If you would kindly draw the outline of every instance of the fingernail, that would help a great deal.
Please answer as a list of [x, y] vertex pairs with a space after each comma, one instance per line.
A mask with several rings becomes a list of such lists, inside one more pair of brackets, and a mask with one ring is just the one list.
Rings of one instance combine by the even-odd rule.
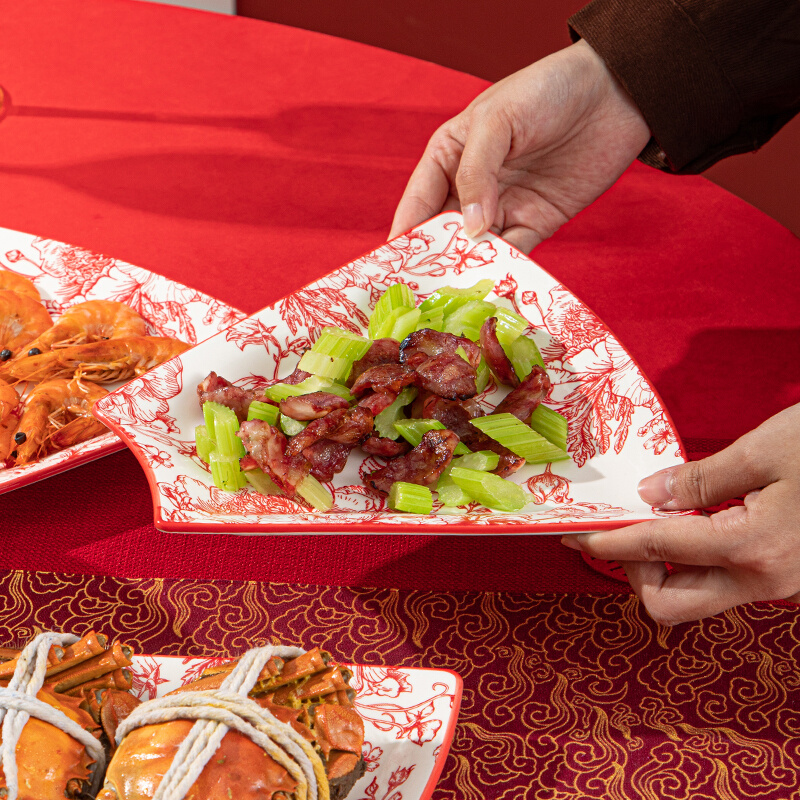
[[672, 498], [671, 486], [673, 473], [675, 468], [668, 468], [655, 473], [641, 480], [638, 485], [637, 490], [641, 499], [652, 506], [661, 506], [669, 502]]
[[479, 235], [482, 231], [484, 223], [483, 212], [482, 207], [480, 203], [473, 203], [466, 206], [462, 209], [462, 213], [464, 222], [464, 230], [467, 235], [473, 237]]
[[583, 548], [578, 540], [577, 536], [562, 536], [561, 543], [565, 546], [571, 549], [578, 551], [582, 551]]

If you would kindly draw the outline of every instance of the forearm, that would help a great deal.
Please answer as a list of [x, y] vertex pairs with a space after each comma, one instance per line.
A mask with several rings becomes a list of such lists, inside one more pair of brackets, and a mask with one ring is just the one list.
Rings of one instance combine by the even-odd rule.
[[698, 173], [725, 156], [759, 148], [800, 110], [800, 4], [795, 0], [595, 0], [570, 19], [572, 35], [583, 38], [597, 51], [639, 107], [654, 136], [639, 157], [647, 164], [679, 173]]

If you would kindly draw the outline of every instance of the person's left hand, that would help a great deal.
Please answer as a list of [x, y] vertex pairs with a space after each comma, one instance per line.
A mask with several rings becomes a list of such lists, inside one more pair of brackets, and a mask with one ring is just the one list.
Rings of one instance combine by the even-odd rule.
[[800, 404], [779, 413], [723, 451], [705, 459], [669, 469], [646, 478], [638, 485], [641, 498], [652, 505], [669, 510], [705, 508], [746, 493], [745, 506], [735, 506], [707, 517], [696, 515], [657, 519], [617, 530], [564, 536], [561, 543], [597, 558], [621, 562], [630, 583], [652, 617], [661, 624], [670, 625], [714, 615], [734, 606], [751, 601], [787, 599], [800, 602]]

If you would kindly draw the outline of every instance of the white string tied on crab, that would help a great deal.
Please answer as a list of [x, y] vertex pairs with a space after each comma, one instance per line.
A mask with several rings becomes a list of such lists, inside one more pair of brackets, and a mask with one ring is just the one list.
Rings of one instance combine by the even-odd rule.
[[190, 732], [180, 745], [170, 766], [156, 789], [152, 800], [182, 800], [198, 778], [230, 729], [248, 737], [286, 770], [297, 783], [298, 800], [329, 800], [329, 788], [322, 759], [307, 740], [290, 726], [282, 722], [247, 696], [267, 663], [274, 656], [289, 660], [305, 653], [300, 648], [267, 646], [248, 651], [217, 690], [186, 692], [143, 703], [126, 718], [117, 730], [118, 745], [133, 728], [180, 719], [196, 719]]
[[0, 713], [2, 745], [0, 745], [0, 765], [5, 775], [7, 792], [6, 800], [17, 800], [19, 790], [16, 757], [16, 748], [23, 729], [28, 720], [33, 717], [55, 726], [84, 746], [94, 762], [90, 790], [93, 795], [99, 789], [100, 778], [105, 770], [105, 754], [102, 744], [92, 735], [62, 711], [40, 700], [36, 696], [44, 682], [48, 665], [48, 655], [52, 645], [67, 646], [79, 641], [76, 635], [45, 632], [34, 638], [21, 652], [13, 675], [7, 688], [0, 687]]

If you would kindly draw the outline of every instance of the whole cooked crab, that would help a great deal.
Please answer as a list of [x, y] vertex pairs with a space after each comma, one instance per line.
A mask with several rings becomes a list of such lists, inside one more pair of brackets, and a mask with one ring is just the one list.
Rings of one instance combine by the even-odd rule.
[[[353, 704], [354, 692], [349, 686], [350, 672], [335, 664], [327, 652], [316, 648], [295, 657], [270, 656], [249, 690], [246, 685], [237, 696], [225, 689], [238, 662], [231, 662], [205, 671], [199, 679], [152, 703], [167, 716], [178, 712], [163, 709], [184, 702], [192, 708], [204, 701], [212, 707], [223, 702], [212, 698], [238, 697], [246, 704], [248, 697], [279, 720], [277, 728], [283, 730], [282, 722], [298, 735], [319, 766], [316, 797], [340, 799], [345, 797], [365, 769], [361, 753], [364, 737], [363, 723]], [[159, 786], [172, 766], [181, 745], [196, 725], [195, 719], [209, 719], [199, 715], [191, 718], [175, 718], [128, 729], [127, 724], [119, 732], [124, 735], [107, 770], [105, 783], [96, 800], [136, 800], [157, 797], [174, 800], [180, 797], [208, 800], [301, 800], [314, 794], [292, 775], [292, 768], [279, 763], [283, 756], [270, 755], [250, 738], [234, 729], [224, 728], [218, 746], [185, 793], [159, 790]], [[146, 713], [150, 703], [144, 703], [128, 722]], [[183, 701], [176, 698], [185, 693]]]
[[[89, 797], [91, 786], [99, 784], [99, 773], [113, 750], [117, 724], [140, 702], [127, 691], [132, 685], [130, 648], [117, 642], [108, 648], [106, 637], [89, 631], [83, 638], [50, 633], [41, 634], [26, 648], [19, 650], [4, 648], [0, 654], [0, 715], [4, 721], [0, 735], [0, 796], [8, 800], [58, 800]], [[13, 753], [2, 742], [12, 742], [18, 734]]]

